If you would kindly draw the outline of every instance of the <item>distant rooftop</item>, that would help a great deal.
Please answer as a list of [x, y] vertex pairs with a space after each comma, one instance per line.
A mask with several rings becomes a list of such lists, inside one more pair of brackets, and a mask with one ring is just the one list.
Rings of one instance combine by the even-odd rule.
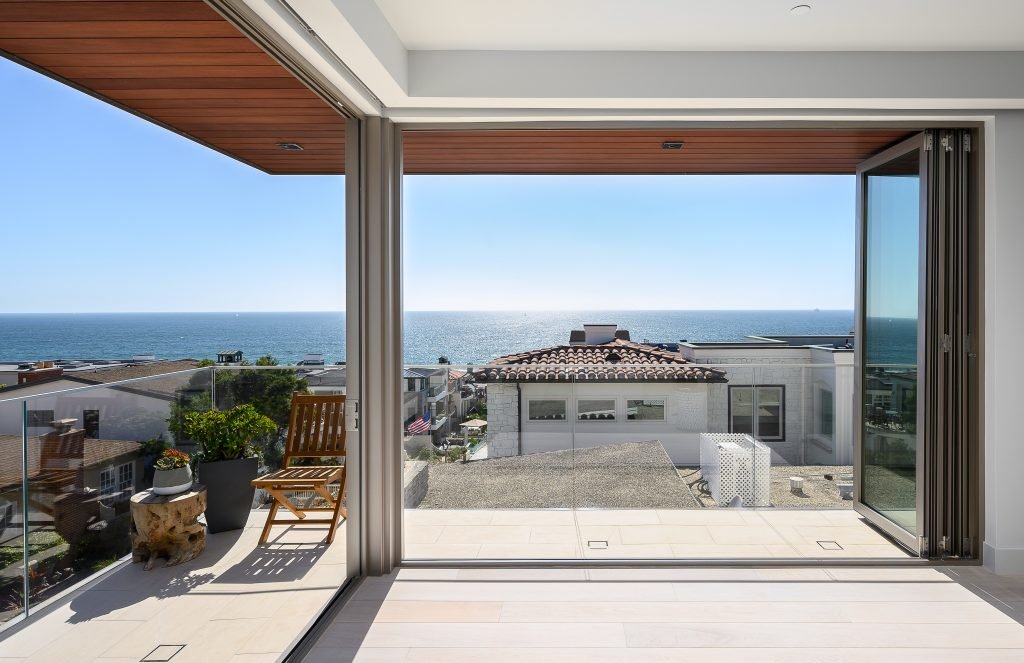
[[608, 342], [596, 344], [562, 345], [503, 356], [491, 361], [487, 366], [474, 372], [477, 382], [726, 382], [725, 372], [696, 366], [681, 358], [680, 354], [616, 338]]
[[723, 348], [753, 348], [762, 349], [767, 347], [778, 348], [805, 348], [812, 347], [852, 351], [854, 347], [854, 333], [835, 335], [787, 335], [783, 334], [757, 335], [748, 336], [745, 340], [729, 341], [681, 341], [677, 343], [648, 343], [649, 345], [671, 349], [683, 346], [696, 349]]

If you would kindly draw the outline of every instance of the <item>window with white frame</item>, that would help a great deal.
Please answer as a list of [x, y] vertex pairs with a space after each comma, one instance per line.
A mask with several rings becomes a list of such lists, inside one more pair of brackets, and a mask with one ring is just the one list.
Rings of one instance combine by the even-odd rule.
[[731, 386], [729, 388], [729, 430], [733, 433], [745, 433], [763, 441], [779, 441], [785, 439], [784, 418], [785, 387], [780, 385], [760, 386]]
[[627, 399], [626, 404], [626, 419], [629, 421], [665, 421], [665, 411], [666, 403], [665, 399]]
[[528, 417], [530, 421], [566, 421], [567, 401], [564, 399], [530, 399], [528, 402]]
[[101, 471], [100, 476], [100, 492], [101, 496], [118, 495], [117, 500], [123, 500], [128, 499], [134, 491], [134, 463], [125, 463], [120, 465], [111, 467]]
[[577, 402], [577, 419], [580, 421], [614, 421], [616, 418], [616, 401], [613, 399], [579, 399]]

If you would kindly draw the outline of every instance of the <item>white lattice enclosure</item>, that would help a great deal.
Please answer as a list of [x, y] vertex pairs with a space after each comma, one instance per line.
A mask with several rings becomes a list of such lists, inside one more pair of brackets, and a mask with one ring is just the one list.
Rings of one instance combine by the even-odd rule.
[[771, 451], [766, 445], [747, 434], [725, 434], [701, 433], [700, 438], [700, 460], [702, 476], [707, 483], [712, 496], [718, 505], [725, 506], [738, 495], [744, 506], [770, 506], [770, 479]]

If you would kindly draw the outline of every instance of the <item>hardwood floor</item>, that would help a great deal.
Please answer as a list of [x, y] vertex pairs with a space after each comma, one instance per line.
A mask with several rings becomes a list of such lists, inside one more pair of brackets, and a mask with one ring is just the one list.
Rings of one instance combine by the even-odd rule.
[[599, 661], [801, 662], [958, 661], [1024, 661], [1024, 578], [997, 577], [978, 567], [944, 568], [900, 568], [474, 569], [403, 569], [388, 577], [366, 579], [306, 657], [306, 661], [410, 662]]

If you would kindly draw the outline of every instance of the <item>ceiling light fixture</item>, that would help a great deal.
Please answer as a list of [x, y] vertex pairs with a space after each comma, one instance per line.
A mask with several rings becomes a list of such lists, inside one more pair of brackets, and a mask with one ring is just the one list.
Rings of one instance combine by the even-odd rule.
[[304, 149], [302, 145], [292, 142], [283, 142], [276, 145], [281, 149], [288, 151], [301, 151]]
[[794, 6], [790, 9], [790, 13], [795, 16], [800, 16], [808, 14], [811, 10], [811, 6], [806, 4], [802, 4]]
[[680, 141], [664, 141], [662, 144], [662, 149], [671, 150], [679, 150], [684, 146], [684, 142]]

